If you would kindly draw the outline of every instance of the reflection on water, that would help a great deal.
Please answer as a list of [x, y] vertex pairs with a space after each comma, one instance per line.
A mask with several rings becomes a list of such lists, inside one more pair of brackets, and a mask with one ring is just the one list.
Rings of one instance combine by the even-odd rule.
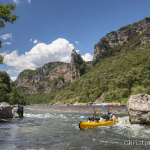
[[29, 110], [25, 109], [24, 118], [17, 121], [14, 121], [10, 123], [0, 124], [0, 149], [9, 150], [37, 150], [35, 149], [44, 150], [50, 149], [55, 150], [111, 150], [120, 150], [125, 149], [140, 150], [149, 149], [150, 147], [149, 145], [124, 145], [127, 140], [149, 140], [150, 134], [150, 127], [146, 126], [134, 125], [130, 125], [128, 120], [128, 116], [124, 116], [118, 115], [119, 123], [113, 126], [93, 128], [89, 128], [84, 130], [80, 130], [78, 126], [79, 121], [86, 121], [86, 119], [78, 119], [82, 115], [89, 116], [92, 114], [77, 113], [79, 114], [69, 113], [50, 113], [44, 111], [42, 112], [36, 109], [36, 106], [35, 109]]

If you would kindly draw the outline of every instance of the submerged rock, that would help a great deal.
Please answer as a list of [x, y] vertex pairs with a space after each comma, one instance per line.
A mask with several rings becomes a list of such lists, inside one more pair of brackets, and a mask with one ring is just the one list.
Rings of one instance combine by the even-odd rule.
[[146, 94], [138, 94], [136, 95], [132, 95], [128, 101], [127, 103], [127, 107], [129, 116], [129, 120], [131, 124], [150, 124], [150, 95]]

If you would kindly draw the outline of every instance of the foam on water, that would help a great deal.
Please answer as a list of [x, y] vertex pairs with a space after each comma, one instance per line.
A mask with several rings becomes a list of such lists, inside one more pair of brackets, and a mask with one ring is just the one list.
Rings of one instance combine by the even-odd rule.
[[150, 134], [150, 128], [148, 126], [136, 124], [130, 124], [129, 119], [129, 117], [128, 116], [124, 117], [120, 117], [118, 118], [119, 122], [115, 125], [112, 127], [116, 128], [116, 132], [119, 134], [123, 134], [131, 137], [148, 138], [149, 138]]

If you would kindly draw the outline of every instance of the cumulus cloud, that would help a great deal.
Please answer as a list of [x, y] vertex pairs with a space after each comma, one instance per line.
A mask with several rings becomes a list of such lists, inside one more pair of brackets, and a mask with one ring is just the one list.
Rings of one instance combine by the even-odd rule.
[[32, 41], [32, 38], [29, 40]]
[[10, 52], [8, 50], [2, 53], [0, 53], [1, 56], [4, 56], [8, 53]]
[[11, 42], [4, 42], [3, 45], [11, 45]]
[[31, 0], [27, 0], [29, 4], [30, 3], [31, 5]]
[[[10, 53], [3, 53], [4, 59], [4, 63], [8, 65], [9, 66], [13, 67], [14, 72], [19, 72], [25, 69], [33, 69], [33, 70], [44, 65], [45, 63], [57, 61], [68, 62], [70, 62], [71, 58], [71, 53], [74, 48], [74, 46], [67, 41], [68, 40], [62, 38], [58, 38], [50, 44], [48, 45], [47, 45], [44, 43], [39, 43], [32, 48], [29, 52], [24, 52], [26, 53], [19, 56], [17, 50], [15, 50]], [[11, 73], [11, 70], [10, 71]]]
[[14, 3], [19, 4], [20, 2], [20, 0], [13, 0]]
[[77, 44], [79, 44], [79, 42], [77, 41], [74, 42]]
[[77, 54], [79, 51], [80, 50], [76, 50]]
[[82, 55], [82, 57], [84, 60], [85, 61], [92, 61], [93, 60], [93, 56], [91, 55], [89, 54], [91, 53], [87, 53], [84, 55]]
[[18, 78], [16, 77], [10, 77], [11, 80], [14, 81]]
[[12, 38], [12, 34], [10, 32], [9, 34], [5, 34], [0, 36], [0, 38], [4, 39], [2, 40], [7, 40], [8, 38]]
[[35, 44], [38, 42], [37, 39], [32, 42]]

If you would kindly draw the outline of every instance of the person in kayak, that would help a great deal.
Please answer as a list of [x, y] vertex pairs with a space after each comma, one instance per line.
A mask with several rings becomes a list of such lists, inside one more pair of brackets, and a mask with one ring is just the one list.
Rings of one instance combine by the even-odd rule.
[[113, 120], [111, 118], [112, 113], [108, 111], [110, 110], [108, 109], [107, 108], [107, 113], [103, 113], [103, 116], [100, 117], [104, 119], [104, 121], [108, 122], [107, 121]]
[[91, 117], [86, 117], [88, 118], [88, 122], [95, 122], [93, 123], [98, 122], [99, 122], [100, 118], [99, 117], [96, 113], [96, 111], [93, 111], [93, 116]]
[[107, 115], [105, 114], [107, 113], [103, 113], [103, 114], [100, 118], [104, 119], [104, 121], [108, 121], [110, 117]]
[[107, 113], [105, 114], [110, 118], [107, 120], [115, 122], [116, 116], [114, 116], [110, 111], [109, 113], [109, 109], [107, 109]]
[[108, 115], [110, 117], [112, 113], [108, 111], [110, 110], [108, 108], [107, 111], [106, 115]]

